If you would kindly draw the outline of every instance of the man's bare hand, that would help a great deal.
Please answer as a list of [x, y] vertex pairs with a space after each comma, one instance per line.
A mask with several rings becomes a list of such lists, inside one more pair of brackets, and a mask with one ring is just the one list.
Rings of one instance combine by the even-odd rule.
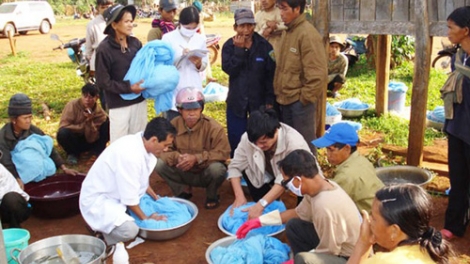
[[234, 210], [234, 209], [244, 205], [248, 202], [247, 201], [245, 197], [245, 196], [237, 198], [236, 198], [233, 204], [232, 205], [231, 209], [229, 213], [230, 216], [233, 216]]
[[190, 170], [195, 165], [197, 161], [197, 157], [195, 155], [189, 154], [183, 154], [178, 157], [178, 163], [176, 166], [176, 168], [186, 171]]
[[139, 82], [135, 83], [132, 85], [131, 84], [131, 89], [133, 93], [138, 94], [142, 92], [146, 88], [142, 88], [141, 85], [144, 81], [145, 80], [140, 80]]
[[167, 216], [163, 215], [160, 215], [156, 213], [154, 213], [148, 217], [150, 218], [148, 219], [158, 220], [156, 221], [164, 220], [162, 221], [167, 221]]

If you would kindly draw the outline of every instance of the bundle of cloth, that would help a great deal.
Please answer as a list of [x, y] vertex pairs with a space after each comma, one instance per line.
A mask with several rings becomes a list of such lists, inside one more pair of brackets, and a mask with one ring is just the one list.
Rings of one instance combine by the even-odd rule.
[[222, 102], [226, 100], [228, 93], [228, 87], [227, 87], [215, 82], [209, 82], [203, 90], [204, 98], [205, 98], [205, 102], [215, 102], [219, 101]]
[[211, 262], [219, 264], [236, 264], [253, 263], [276, 264], [286, 262], [289, 258], [290, 248], [285, 244], [273, 237], [265, 236], [259, 234], [257, 235], [248, 235], [245, 239], [237, 240], [227, 247], [218, 246], [213, 249], [210, 254]]
[[149, 229], [166, 229], [181, 225], [187, 223], [192, 217], [192, 216], [187, 206], [183, 204], [173, 200], [167, 197], [162, 197], [157, 200], [155, 200], [146, 193], [141, 199], [139, 205], [142, 211], [148, 216], [154, 213], [158, 213], [160, 215], [164, 215], [167, 217], [167, 221], [161, 220], [156, 220], [150, 219], [142, 220], [136, 215], [131, 211], [130, 214], [135, 220], [136, 223], [139, 227]]
[[341, 112], [338, 111], [336, 107], [332, 105], [328, 102], [326, 104], [326, 116], [334, 116], [341, 115]]
[[[234, 209], [233, 211], [233, 215], [229, 215], [232, 208], [232, 205], [228, 207], [225, 211], [222, 216], [222, 225], [225, 230], [234, 235], [235, 235], [240, 226], [248, 220], [248, 212], [244, 212], [243, 209], [245, 209], [256, 204], [255, 202], [249, 202], [244, 205]], [[283, 224], [278, 226], [266, 226], [259, 228], [251, 230], [249, 234], [259, 234], [268, 235], [279, 231], [284, 229], [285, 227]], [[284, 203], [280, 201], [275, 201], [270, 204], [263, 209], [263, 214], [265, 214], [278, 209], [280, 213], [286, 210]]]
[[433, 121], [433, 122], [444, 123], [445, 121], [445, 115], [444, 106], [436, 106], [433, 111], [428, 111], [427, 114], [427, 119]]
[[361, 102], [358, 98], [350, 98], [336, 103], [333, 105], [337, 108], [352, 110], [362, 110], [370, 108], [368, 107], [370, 106], [366, 103]]
[[[174, 51], [169, 44], [160, 40], [155, 40], [150, 42], [149, 42], [141, 49], [138, 52], [134, 58], [129, 69], [124, 78], [124, 80], [129, 81], [131, 85], [143, 80], [145, 81], [140, 86], [146, 89], [142, 93], [143, 98], [155, 99], [154, 108], [157, 115], [172, 108], [173, 93], [179, 81], [179, 72], [173, 64], [174, 55]], [[140, 96], [140, 94], [129, 93], [131, 94], [121, 94], [121, 97], [126, 100], [132, 100]]]
[[25, 184], [33, 181], [38, 182], [56, 173], [56, 167], [53, 160], [50, 157], [53, 147], [53, 140], [50, 136], [44, 135], [32, 134], [25, 139], [19, 141], [11, 153], [13, 162], [23, 183]]

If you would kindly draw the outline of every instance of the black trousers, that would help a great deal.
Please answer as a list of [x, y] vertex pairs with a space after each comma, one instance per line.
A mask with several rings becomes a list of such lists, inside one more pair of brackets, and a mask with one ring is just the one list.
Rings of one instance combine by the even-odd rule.
[[291, 248], [293, 252], [294, 256], [300, 252], [304, 252], [309, 251], [317, 247], [320, 241], [314, 226], [312, 222], [308, 222], [297, 218], [293, 218], [286, 223], [286, 227], [285, 232]]
[[28, 207], [28, 203], [23, 196], [18, 193], [14, 192], [9, 192], [4, 195], [0, 204], [1, 218], [2, 223], [9, 223], [9, 228], [21, 228], [20, 223], [25, 221], [29, 217], [32, 209]]
[[269, 192], [274, 184], [274, 178], [270, 183], [266, 183], [259, 188], [254, 187], [246, 175], [244, 171], [242, 174], [247, 184], [247, 185], [250, 195], [252, 198], [254, 202], [258, 202], [263, 196]]
[[444, 228], [450, 231], [455, 235], [462, 236], [465, 234], [466, 227], [468, 223], [470, 186], [470, 145], [466, 143], [458, 138], [448, 134], [448, 157], [449, 175], [451, 187], [450, 194], [449, 192], [448, 206], [446, 211]]
[[333, 91], [335, 85], [333, 84], [337, 83], [341, 83], [344, 84], [346, 80], [345, 78], [339, 75], [336, 75], [331, 82], [329, 82], [327, 87], [328, 91]]
[[105, 149], [106, 145], [109, 140], [109, 118], [99, 127], [99, 139], [91, 144], [87, 142], [84, 135], [82, 134], [72, 132], [70, 129], [64, 128], [60, 128], [57, 134], [57, 140], [67, 154], [72, 154], [77, 156], [81, 153], [87, 151], [91, 151], [93, 154], [98, 155]]

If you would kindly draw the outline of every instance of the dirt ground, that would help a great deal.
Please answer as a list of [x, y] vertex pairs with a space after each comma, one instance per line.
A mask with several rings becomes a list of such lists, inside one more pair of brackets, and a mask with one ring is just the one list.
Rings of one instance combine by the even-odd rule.
[[[217, 220], [222, 213], [233, 201], [234, 197], [229, 182], [224, 182], [220, 190], [221, 206], [214, 210], [206, 210], [203, 206], [205, 198], [203, 189], [195, 187], [192, 201], [199, 207], [199, 214], [193, 223], [189, 231], [175, 239], [167, 241], [148, 241], [128, 250], [131, 262], [136, 264], [149, 263], [205, 263], [205, 251], [212, 242], [225, 236], [217, 227]], [[84, 221], [80, 215], [62, 219], [43, 219], [33, 216], [24, 223], [23, 227], [29, 230], [31, 234], [30, 243], [52, 236], [67, 234], [88, 234]], [[50, 39], [49, 35], [42, 35], [37, 32], [31, 32], [24, 36], [15, 36], [17, 52], [26, 51], [30, 54], [31, 59], [36, 61], [59, 62], [69, 61], [65, 51], [52, 51], [52, 48], [57, 46], [58, 42]], [[432, 221], [432, 225], [439, 229], [443, 227], [444, 214], [447, 203], [447, 198], [442, 196], [434, 196], [434, 215]], [[58, 34], [63, 41], [77, 37], [84, 37], [85, 26], [56, 27], [52, 29], [51, 33]], [[455, 239], [452, 243], [459, 255], [463, 254], [470, 255], [470, 227], [464, 238]], [[172, 196], [171, 191], [161, 178], [151, 179], [151, 186], [162, 196]], [[212, 26], [206, 28], [206, 33], [222, 33], [221, 46], [225, 40], [233, 35], [232, 27], [224, 27]], [[149, 23], [143, 23], [136, 21], [138, 25], [134, 31], [135, 35], [145, 43], [147, 31], [150, 27]], [[11, 53], [7, 38], [0, 38], [0, 59]], [[282, 198], [288, 208], [294, 207], [296, 199], [287, 192]], [[372, 137], [366, 140], [362, 148], [366, 149], [375, 146], [380, 140]], [[445, 155], [444, 148], [442, 141], [435, 148], [427, 149], [427, 153], [436, 153], [440, 150], [441, 154]], [[465, 263], [465, 258], [470, 262], [470, 258], [462, 256], [457, 263]], [[435, 49], [440, 48], [440, 42], [436, 42]], [[80, 163], [85, 164], [87, 160], [80, 159]], [[220, 64], [220, 53], [218, 61]], [[86, 168], [81, 171], [85, 172]]]

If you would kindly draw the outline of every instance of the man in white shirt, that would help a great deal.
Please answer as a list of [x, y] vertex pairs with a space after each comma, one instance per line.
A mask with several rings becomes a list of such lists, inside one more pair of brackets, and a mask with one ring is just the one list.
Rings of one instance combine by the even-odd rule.
[[[21, 228], [20, 223], [26, 220], [29, 216], [31, 212], [31, 208], [28, 203], [29, 195], [22, 190], [19, 184], [13, 175], [0, 163], [0, 205], [1, 219], [2, 223], [9, 223], [9, 228]], [[3, 154], [0, 150], [0, 158]]]
[[155, 118], [147, 124], [145, 131], [122, 137], [106, 148], [93, 165], [87, 175], [82, 185], [79, 201], [80, 209], [83, 217], [87, 223], [94, 231], [101, 232], [106, 243], [110, 245], [131, 240], [138, 234], [139, 229], [134, 220], [126, 211], [130, 210], [141, 219], [150, 219], [161, 220], [167, 217], [155, 213], [151, 215], [145, 215], [139, 206], [140, 200], [146, 193], [155, 199], [159, 199], [149, 184], [149, 178], [157, 163], [157, 157], [172, 144], [176, 131], [169, 121], [163, 118]]

